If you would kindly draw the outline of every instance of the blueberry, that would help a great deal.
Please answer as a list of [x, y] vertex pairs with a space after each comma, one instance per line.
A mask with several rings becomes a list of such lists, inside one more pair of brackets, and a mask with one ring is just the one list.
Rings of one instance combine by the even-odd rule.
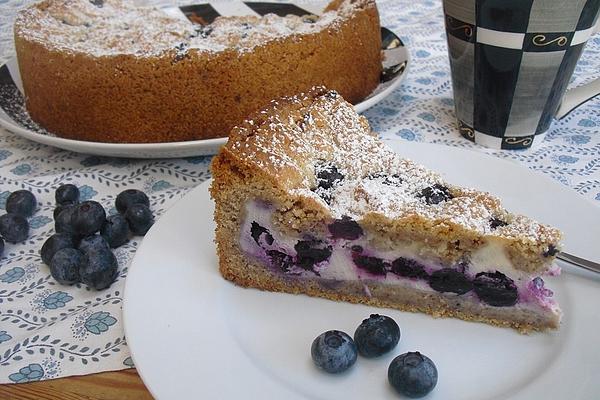
[[261, 235], [265, 234], [264, 239], [264, 240], [268, 245], [272, 245], [274, 240], [273, 237], [267, 229], [257, 223], [257, 222], [253, 221], [251, 225], [251, 235], [255, 242], [260, 246], [261, 246], [260, 239]]
[[473, 284], [475, 292], [482, 301], [490, 305], [499, 307], [515, 305], [518, 299], [518, 292], [513, 280], [509, 278], [501, 272], [496, 271], [494, 272], [483, 272], [476, 274]]
[[23, 216], [16, 214], [12, 213], [8, 213], [0, 216], [0, 234], [5, 241], [12, 243], [24, 242], [27, 238], [29, 233], [29, 224], [27, 220]]
[[318, 21], [319, 17], [316, 15], [309, 14], [302, 17], [302, 22], [310, 24], [316, 23]]
[[90, 2], [90, 3], [99, 8], [102, 8], [104, 4], [104, 0], [89, 0]]
[[28, 217], [32, 215], [36, 209], [37, 203], [35, 196], [31, 192], [27, 190], [19, 190], [11, 193], [8, 197], [6, 201], [5, 208], [6, 212], [20, 215], [24, 217]]
[[399, 393], [410, 398], [419, 398], [424, 396], [431, 392], [436, 386], [438, 378], [438, 373], [434, 363], [427, 357], [417, 352], [409, 352], [398, 356], [392, 361], [388, 369], [388, 380], [392, 387]]
[[342, 219], [336, 219], [335, 221], [328, 225], [328, 229], [331, 234], [333, 238], [339, 238], [349, 240], [354, 240], [358, 238], [363, 235], [363, 231], [359, 224], [348, 216], [342, 216]]
[[435, 184], [432, 186], [426, 187], [419, 193], [417, 197], [423, 198], [428, 205], [438, 204], [442, 202], [447, 201], [453, 198], [453, 197], [448, 188], [440, 184]]
[[356, 362], [357, 356], [357, 349], [355, 344], [350, 336], [343, 332], [335, 330], [330, 330], [319, 335], [313, 342], [311, 346], [311, 355], [314, 362], [318, 367], [329, 373], [339, 373], [344, 371], [351, 367]]
[[4, 245], [4, 241], [0, 236], [0, 258], [2, 255], [4, 250], [5, 244]]
[[52, 259], [55, 254], [60, 250], [66, 248], [75, 248], [74, 238], [70, 234], [64, 233], [55, 233], [46, 240], [42, 246], [40, 252], [43, 261], [46, 265], [50, 265]]
[[56, 189], [55, 194], [55, 200], [58, 205], [63, 205], [74, 204], [79, 201], [80, 193], [78, 187], [72, 184], [63, 184]]
[[424, 279], [428, 278], [428, 275], [424, 268], [424, 266], [414, 260], [400, 257], [393, 261], [391, 271], [395, 274], [403, 277]]
[[375, 275], [385, 275], [387, 268], [388, 264], [382, 259], [377, 257], [360, 255], [353, 255], [353, 260], [356, 266], [361, 269], [365, 270]]
[[351, 247], [351, 251], [355, 253], [362, 253], [363, 251], [363, 247], [359, 245], [354, 245]]
[[272, 265], [276, 267], [284, 272], [288, 272], [293, 265], [293, 258], [289, 255], [283, 252], [276, 250], [268, 250], [266, 253], [269, 257], [271, 261]]
[[491, 218], [489, 221], [489, 222], [491, 229], [495, 229], [499, 227], [502, 227], [508, 225], [508, 223], [500, 219], [496, 218]]
[[104, 209], [100, 203], [93, 201], [85, 201], [85, 202], [75, 205], [71, 217], [71, 226], [74, 233], [80, 236], [88, 236], [100, 230], [106, 218], [106, 214]]
[[113, 283], [117, 276], [118, 266], [117, 260], [111, 250], [103, 248], [99, 248], [90, 251], [84, 255], [84, 261], [79, 271], [82, 282], [92, 288], [99, 290], [107, 288]]
[[154, 218], [152, 213], [150, 209], [144, 204], [136, 203], [129, 206], [125, 214], [126, 219], [130, 230], [134, 235], [145, 235], [154, 223]]
[[429, 285], [435, 290], [439, 292], [452, 292], [460, 295], [468, 292], [473, 289], [473, 284], [465, 275], [465, 274], [455, 269], [449, 268], [445, 268], [433, 272], [429, 279]]
[[382, 183], [389, 186], [399, 186], [402, 184], [403, 180], [400, 176], [399, 174], [394, 174], [386, 176]]
[[550, 244], [547, 249], [543, 254], [544, 257], [551, 257], [556, 255], [559, 251], [557, 247], [553, 244]]
[[80, 277], [79, 275], [79, 271], [84, 261], [84, 256], [80, 251], [73, 248], [62, 248], [55, 253], [51, 260], [50, 264], [49, 264], [52, 277], [58, 282], [64, 285], [70, 285], [79, 282]]
[[58, 205], [56, 206], [53, 211], [53, 219], [56, 221], [61, 212], [73, 206], [75, 204], [73, 203], [64, 203], [66, 204]]
[[344, 175], [338, 171], [338, 169], [335, 165], [328, 163], [323, 163], [316, 165], [315, 170], [316, 170], [315, 174], [317, 179], [317, 183], [318, 187], [325, 189], [330, 189], [341, 182], [344, 178]]
[[78, 246], [78, 249], [85, 254], [89, 253], [89, 252], [101, 249], [110, 249], [110, 247], [106, 240], [102, 236], [95, 234], [82, 238]]
[[129, 229], [128, 224], [125, 218], [119, 214], [108, 216], [102, 227], [100, 233], [112, 249], [120, 246], [127, 242], [129, 233]]
[[334, 99], [338, 98], [339, 95], [337, 91], [333, 90], [329, 90], [326, 94], [325, 92], [325, 97], [332, 99]]
[[210, 26], [197, 25], [195, 28], [196, 33], [197, 31], [197, 36], [199, 36], [202, 38], [206, 38], [211, 35], [212, 31], [213, 33], [213, 28]]
[[376, 314], [371, 314], [369, 318], [362, 321], [356, 330], [354, 336], [354, 340], [360, 355], [368, 358], [381, 356], [394, 348], [399, 341], [401, 335], [399, 326], [392, 318]]
[[127, 189], [119, 194], [116, 199], [115, 204], [116, 208], [119, 213], [124, 214], [131, 205], [136, 204], [143, 204], [150, 208], [149, 199], [146, 194], [139, 190], [135, 189]]
[[58, 213], [55, 218], [55, 231], [58, 233], [68, 233], [75, 234], [72, 224], [72, 217], [75, 210], [75, 206], [60, 206], [56, 208], [62, 207]]
[[296, 262], [297, 265], [304, 269], [310, 270], [315, 264], [328, 260], [332, 252], [332, 247], [327, 245], [321, 241], [312, 239], [314, 240], [299, 240], [294, 247], [297, 253]]

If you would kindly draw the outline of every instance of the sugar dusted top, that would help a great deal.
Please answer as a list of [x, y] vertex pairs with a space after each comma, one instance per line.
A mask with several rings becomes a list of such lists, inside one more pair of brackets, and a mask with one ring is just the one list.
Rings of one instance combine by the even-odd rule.
[[502, 208], [499, 199], [487, 193], [448, 184], [439, 175], [412, 161], [402, 158], [376, 137], [365, 118], [357, 114], [337, 93], [320, 88], [315, 88], [309, 93], [275, 102], [233, 131], [225, 148], [233, 157], [273, 177], [276, 183], [293, 195], [315, 200], [335, 218], [346, 216], [359, 220], [369, 213], [381, 214], [389, 219], [423, 217], [435, 224], [457, 225], [487, 235], [543, 242], [557, 243], [560, 237], [559, 230], [538, 223], [526, 217], [512, 214]]
[[316, 33], [326, 29], [335, 28], [336, 24], [352, 15], [356, 8], [370, 4], [373, 0], [343, 0], [336, 10], [326, 12], [320, 17], [313, 16], [301, 17], [292, 15], [281, 17], [274, 15], [238, 17], [219, 17], [209, 25], [194, 24], [189, 21], [170, 16], [161, 10], [153, 7], [139, 8], [121, 0], [45, 0], [20, 12], [15, 23], [15, 32], [21, 36], [58, 50], [83, 53], [95, 56], [106, 56], [126, 54], [140, 57], [160, 55], [165, 52], [173, 52], [180, 57], [192, 50], [211, 53], [232, 50], [242, 53], [262, 44], [285, 37], [294, 36], [300, 41], [303, 34]]

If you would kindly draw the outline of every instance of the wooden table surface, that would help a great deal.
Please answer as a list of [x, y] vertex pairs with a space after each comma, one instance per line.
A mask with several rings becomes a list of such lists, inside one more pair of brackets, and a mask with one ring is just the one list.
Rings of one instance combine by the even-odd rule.
[[22, 384], [0, 385], [0, 400], [46, 400], [50, 399], [71, 400], [149, 400], [153, 399], [134, 368], [113, 372], [105, 372], [96, 374], [63, 378]]

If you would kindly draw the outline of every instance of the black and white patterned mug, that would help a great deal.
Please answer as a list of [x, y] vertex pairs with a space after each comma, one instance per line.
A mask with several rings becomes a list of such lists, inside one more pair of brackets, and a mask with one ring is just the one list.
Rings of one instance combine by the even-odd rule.
[[576, 107], [600, 93], [600, 78], [574, 89], [566, 90], [576, 64], [588, 39], [600, 28], [599, 14], [600, 0], [443, 0], [447, 40], [448, 44], [456, 113], [460, 132], [465, 138], [485, 146], [500, 149], [525, 149], [542, 142], [554, 117], [560, 118]]

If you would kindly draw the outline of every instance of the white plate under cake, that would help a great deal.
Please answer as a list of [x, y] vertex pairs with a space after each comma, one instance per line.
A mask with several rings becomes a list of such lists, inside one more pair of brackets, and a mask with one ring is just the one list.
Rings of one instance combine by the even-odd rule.
[[521, 215], [512, 214], [502, 207], [499, 199], [490, 194], [449, 184], [435, 173], [409, 160], [403, 159], [383, 144], [371, 130], [365, 118], [358, 115], [336, 92], [316, 87], [311, 92], [273, 102], [232, 131], [228, 143], [213, 161], [211, 194], [215, 202], [216, 237], [221, 275], [237, 284], [267, 290], [304, 294], [332, 299], [453, 317], [512, 327], [524, 332], [558, 328], [561, 312], [542, 276], [560, 272], [553, 263], [562, 236], [558, 230]]

